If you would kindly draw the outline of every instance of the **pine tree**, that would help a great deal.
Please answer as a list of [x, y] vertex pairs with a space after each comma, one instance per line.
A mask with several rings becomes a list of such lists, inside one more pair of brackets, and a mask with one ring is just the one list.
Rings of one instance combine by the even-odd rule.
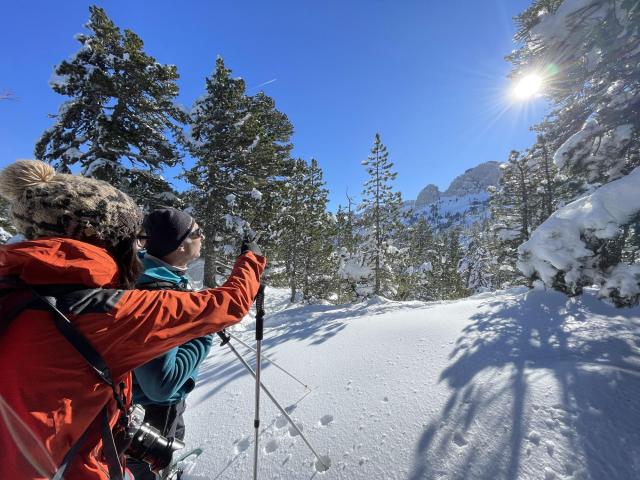
[[[249, 224], [258, 231], [269, 230], [277, 210], [278, 201], [271, 195], [280, 190], [285, 169], [285, 164], [292, 146], [289, 141], [293, 129], [285, 114], [276, 110], [274, 101], [262, 92], [252, 97], [245, 94], [245, 82], [241, 79], [231, 77], [231, 70], [226, 68], [222, 58], [217, 58], [215, 71], [212, 76], [206, 79], [206, 93], [194, 103], [189, 123], [192, 130], [185, 141], [191, 154], [196, 160], [194, 167], [185, 172], [185, 178], [192, 185], [187, 197], [194, 208], [194, 212], [205, 232], [206, 237], [204, 243], [205, 273], [204, 283], [209, 286], [216, 285], [215, 274], [221, 255], [237, 253], [239, 243]], [[263, 247], [268, 248], [268, 235], [260, 239]]]
[[337, 269], [331, 241], [335, 234], [333, 223], [326, 209], [328, 201], [328, 192], [324, 186], [321, 170], [316, 160], [312, 159], [310, 165], [298, 158], [288, 179], [286, 194], [283, 199], [281, 212], [275, 223], [282, 232], [278, 239], [278, 258], [284, 259], [287, 283], [291, 291], [290, 302], [297, 301], [299, 293], [302, 300], [310, 301], [331, 298], [335, 288], [335, 273]]
[[463, 278], [466, 289], [471, 292], [481, 292], [491, 290], [494, 286], [494, 275], [493, 271], [494, 267], [491, 243], [490, 222], [486, 221], [471, 227], [467, 232], [466, 244], [460, 272]]
[[461, 273], [462, 259], [462, 250], [460, 244], [460, 234], [458, 229], [451, 229], [437, 236], [433, 244], [434, 248], [433, 260], [431, 264], [432, 267], [423, 286], [426, 296], [432, 297], [428, 299], [449, 300], [461, 298], [468, 295]]
[[298, 295], [304, 274], [303, 270], [304, 255], [303, 251], [305, 240], [304, 232], [306, 220], [305, 203], [306, 193], [304, 187], [308, 169], [306, 163], [301, 159], [293, 160], [293, 164], [289, 172], [284, 195], [282, 199], [281, 212], [276, 221], [276, 225], [279, 231], [278, 240], [277, 257], [284, 262], [284, 272], [286, 279], [286, 284], [290, 290], [290, 302], [298, 301]]
[[55, 124], [43, 133], [35, 148], [35, 155], [54, 164], [59, 171], [69, 172], [72, 165], [80, 165], [83, 174], [105, 180], [130, 194], [137, 200], [142, 201], [146, 198], [129, 185], [136, 173], [129, 168], [136, 166], [155, 172], [165, 166], [174, 166], [179, 159], [179, 153], [174, 143], [169, 140], [168, 132], [176, 135], [187, 117], [173, 102], [178, 93], [177, 83], [178, 75], [175, 65], [162, 65], [143, 51], [143, 42], [133, 31], [125, 30], [123, 34], [101, 7], [91, 6], [87, 27], [93, 32], [89, 35], [80, 34], [75, 37], [83, 47], [69, 60], [65, 60], [56, 67], [50, 85], [56, 93], [70, 97], [59, 109]]
[[531, 70], [531, 65], [540, 65], [545, 87], [543, 92], [554, 107], [545, 121], [536, 128], [555, 149], [552, 154], [560, 173], [572, 182], [572, 199], [602, 184], [627, 174], [640, 163], [638, 136], [640, 127], [637, 93], [640, 88], [638, 69], [640, 50], [632, 47], [640, 42], [640, 13], [634, 0], [568, 2], [560, 0], [535, 0], [528, 9], [516, 18], [519, 28], [515, 38], [522, 46], [507, 58], [515, 65], [512, 75], [516, 77]]
[[333, 298], [336, 287], [335, 276], [337, 268], [337, 261], [331, 241], [335, 234], [335, 225], [331, 215], [327, 212], [328, 198], [328, 191], [325, 186], [322, 172], [316, 160], [312, 158], [305, 187], [309, 192], [309, 199], [306, 205], [306, 209], [308, 213], [307, 241], [305, 247], [305, 259], [304, 266], [305, 276], [303, 284], [303, 291], [306, 299], [326, 299]]
[[[640, 89], [640, 49], [635, 48], [640, 42], [640, 11], [635, 0], [585, 1], [537, 0], [517, 18], [519, 29], [516, 38], [522, 45], [507, 58], [514, 64], [513, 77], [530, 71], [532, 65], [538, 65], [545, 85], [543, 92], [554, 108], [544, 122], [535, 128], [544, 138], [558, 171], [560, 205], [573, 201], [590, 203], [587, 195], [596, 196], [606, 184], [623, 179], [640, 167], [640, 105], [638, 101]], [[548, 285], [571, 294], [579, 294], [585, 285], [600, 284], [602, 292], [620, 306], [640, 299], [640, 266], [625, 259], [633, 241], [634, 215], [626, 215], [630, 219], [615, 227], [610, 223], [606, 234], [594, 235], [590, 227], [581, 227], [578, 241], [563, 234], [561, 222], [545, 222], [533, 234], [537, 239], [544, 238], [553, 243], [553, 252], [547, 254], [529, 244], [520, 246], [519, 266], [532, 279], [542, 279]], [[588, 215], [587, 209], [569, 214], [575, 224], [582, 224], [580, 215]], [[567, 252], [561, 262], [557, 259], [559, 251], [581, 252], [573, 256]], [[569, 211], [568, 206], [561, 215], [565, 222]]]
[[412, 225], [404, 229], [406, 240], [406, 253], [402, 256], [403, 266], [401, 273], [398, 277], [398, 290], [397, 299], [402, 300], [416, 299], [421, 300], [432, 300], [436, 298], [433, 289], [434, 285], [431, 278], [432, 264], [434, 260], [434, 234], [425, 217], [421, 216]]
[[364, 184], [363, 199], [360, 208], [362, 212], [362, 225], [368, 236], [366, 243], [368, 257], [373, 269], [373, 280], [372, 293], [378, 295], [395, 295], [395, 290], [392, 265], [397, 249], [393, 244], [395, 236], [401, 227], [400, 220], [400, 210], [402, 203], [400, 193], [393, 191], [392, 183], [398, 174], [392, 171], [393, 163], [389, 161], [387, 149], [382, 143], [379, 133], [376, 133], [374, 144], [368, 159], [361, 163], [366, 167], [369, 178]]
[[490, 190], [491, 196], [490, 202], [493, 222], [493, 229], [496, 240], [501, 245], [497, 267], [500, 274], [495, 277], [498, 282], [495, 286], [500, 288], [510, 285], [518, 281], [519, 276], [515, 267], [518, 254], [517, 250], [518, 246], [528, 239], [531, 231], [532, 219], [532, 200], [534, 188], [531, 182], [531, 169], [528, 156], [521, 156], [519, 152], [512, 150], [507, 163], [501, 165], [503, 171], [498, 188]]
[[341, 204], [338, 208], [336, 215], [336, 229], [335, 233], [336, 239], [335, 243], [338, 249], [343, 248], [350, 254], [354, 254], [360, 241], [358, 233], [356, 230], [355, 203], [353, 199], [347, 194], [347, 206], [343, 207]]
[[370, 274], [366, 259], [362, 251], [362, 236], [358, 228], [354, 201], [347, 193], [347, 207], [339, 206], [336, 216], [335, 237], [334, 241], [338, 264], [338, 300], [342, 302], [349, 302], [367, 295], [363, 289], [368, 281]]
[[559, 188], [557, 177], [557, 169], [553, 161], [546, 138], [542, 135], [538, 135], [536, 143], [531, 148], [529, 158], [530, 181], [534, 187], [532, 194], [535, 199], [531, 207], [532, 211], [531, 220], [535, 224], [531, 226], [535, 228], [550, 216], [556, 209], [558, 204]]

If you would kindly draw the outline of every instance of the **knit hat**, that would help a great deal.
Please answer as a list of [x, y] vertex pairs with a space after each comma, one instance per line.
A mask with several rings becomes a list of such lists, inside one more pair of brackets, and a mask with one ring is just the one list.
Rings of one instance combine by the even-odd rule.
[[161, 258], [177, 249], [191, 231], [196, 221], [187, 213], [171, 207], [165, 207], [154, 210], [146, 216], [143, 223], [143, 227], [146, 233], [146, 249], [148, 253], [158, 258]]
[[123, 239], [135, 237], [140, 228], [142, 216], [139, 208], [131, 198], [106, 182], [86, 177], [66, 174], [57, 174], [51, 166], [43, 162], [35, 160], [19, 160], [0, 171], [0, 194], [10, 202], [10, 213], [14, 226], [28, 239], [46, 236], [68, 237], [89, 242], [97, 240], [114, 246]]

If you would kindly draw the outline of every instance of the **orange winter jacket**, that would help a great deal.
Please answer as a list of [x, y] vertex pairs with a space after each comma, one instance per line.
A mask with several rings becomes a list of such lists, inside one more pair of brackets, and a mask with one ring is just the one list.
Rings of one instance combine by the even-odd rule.
[[[119, 290], [113, 289], [118, 276], [116, 263], [104, 249], [76, 240], [60, 238], [45, 238], [0, 247], [0, 277], [15, 276], [31, 285], [79, 285], [100, 290], [96, 302], [75, 310], [67, 316], [105, 360], [116, 383], [125, 382], [128, 402], [130, 400], [131, 370], [175, 347], [195, 338], [218, 331], [241, 320], [252, 305], [266, 261], [250, 252], [238, 257], [230, 277], [223, 286], [198, 292]], [[109, 409], [111, 426], [115, 425], [118, 414], [110, 387], [100, 381], [96, 374], [69, 342], [58, 332], [48, 311], [34, 309], [24, 310], [10, 322], [3, 315], [2, 302], [0, 298], [0, 480], [44, 479], [52, 476], [66, 454], [88, 427], [87, 436], [64, 477], [70, 480], [107, 480], [108, 469], [102, 454], [100, 412], [106, 404]]]

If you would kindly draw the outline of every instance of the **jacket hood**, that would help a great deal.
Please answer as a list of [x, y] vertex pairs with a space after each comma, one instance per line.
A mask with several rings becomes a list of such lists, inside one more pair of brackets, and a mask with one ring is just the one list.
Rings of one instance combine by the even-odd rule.
[[104, 248], [99, 247], [80, 241], [68, 238], [57, 238], [51, 237], [0, 246], [0, 276], [16, 276], [30, 285], [49, 284], [61, 285], [68, 284], [78, 284], [90, 287], [114, 287], [118, 280], [118, 268], [115, 261]]

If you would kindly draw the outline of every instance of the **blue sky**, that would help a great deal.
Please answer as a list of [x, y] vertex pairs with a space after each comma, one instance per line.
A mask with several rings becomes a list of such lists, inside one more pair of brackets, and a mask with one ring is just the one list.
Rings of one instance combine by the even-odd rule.
[[[514, 47], [512, 17], [529, 6], [530, 0], [476, 0], [437, 2], [431, 0], [285, 1], [108, 1], [99, 3], [120, 28], [130, 28], [144, 39], [146, 52], [161, 62], [177, 64], [181, 77], [179, 102], [189, 106], [204, 90], [204, 78], [212, 73], [217, 54], [222, 56], [235, 75], [245, 78], [250, 94], [262, 88], [294, 124], [294, 156], [318, 159], [330, 192], [332, 210], [345, 201], [345, 191], [358, 199], [366, 173], [360, 163], [368, 155], [375, 133], [379, 131], [398, 173], [396, 185], [406, 199], [414, 199], [423, 187], [432, 182], [444, 190], [453, 178], [481, 162], [506, 159], [510, 150], [528, 147], [534, 138], [528, 127], [542, 118], [546, 107], [541, 100], [512, 104], [508, 97], [510, 65], [503, 59]], [[6, 2], [0, 22], [0, 45], [4, 46], [0, 63], [0, 92], [11, 91], [16, 99], [0, 102], [0, 168], [18, 158], [32, 158], [34, 142], [53, 121], [46, 115], [56, 112], [63, 99], [47, 86], [53, 67], [80, 47], [72, 37], [83, 29], [91, 2], [75, 1]]]

